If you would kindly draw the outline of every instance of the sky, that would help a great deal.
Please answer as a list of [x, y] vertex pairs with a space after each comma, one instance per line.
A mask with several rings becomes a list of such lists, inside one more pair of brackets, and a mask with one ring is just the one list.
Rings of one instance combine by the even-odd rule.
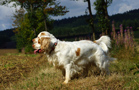
[[[77, 16], [84, 15], [85, 13], [85, 11], [87, 7], [87, 2], [83, 2], [83, 0], [73, 1], [75, 0], [59, 0], [57, 1], [61, 2], [61, 3], [62, 6], [66, 6], [69, 11], [66, 15], [62, 16], [52, 17], [53, 19], [57, 19], [61, 20], [60, 19], [72, 17]], [[139, 1], [137, 0], [113, 0], [112, 4], [108, 7], [108, 13], [110, 16], [114, 14], [121, 13], [123, 13], [127, 11], [135, 9], [139, 9]], [[13, 3], [12, 3], [7, 6], [0, 6], [0, 13], [1, 11], [0, 18], [0, 31], [7, 29], [13, 28], [12, 23], [13, 25], [13, 14], [15, 13], [15, 9], [17, 8], [11, 7]], [[96, 0], [91, 0], [92, 7], [92, 11], [94, 15], [96, 12], [94, 9], [94, 7], [93, 2]], [[17, 9], [19, 8], [18, 6]]]

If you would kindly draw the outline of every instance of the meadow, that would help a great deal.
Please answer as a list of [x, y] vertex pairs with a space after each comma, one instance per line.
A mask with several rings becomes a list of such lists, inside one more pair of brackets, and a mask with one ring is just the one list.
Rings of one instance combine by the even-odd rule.
[[137, 51], [135, 55], [129, 55], [125, 56], [125, 52], [123, 53], [122, 54], [120, 50], [118, 53], [115, 51], [110, 51], [112, 56], [117, 58], [118, 60], [110, 64], [110, 68], [111, 74], [110, 76], [102, 76], [90, 71], [90, 72], [86, 78], [82, 77], [76, 78], [70, 81], [66, 86], [61, 83], [65, 80], [62, 78], [62, 74], [61, 71], [56, 69], [51, 65], [47, 62], [47, 59], [45, 55], [41, 54], [25, 54], [19, 53], [14, 49], [0, 49], [0, 90], [137, 90], [139, 87], [139, 56]]
[[50, 64], [48, 63], [47, 58], [44, 54], [26, 54], [20, 53], [15, 49], [0, 49], [0, 90], [138, 90], [139, 88], [139, 39], [134, 39], [134, 37], [133, 32], [131, 27], [124, 30], [123, 29], [122, 25], [120, 25], [120, 31], [118, 32], [115, 31], [115, 27], [113, 23], [112, 36], [112, 47], [109, 52], [110, 52], [110, 56], [117, 58], [117, 60], [113, 62], [110, 63], [110, 75], [106, 76], [104, 75], [100, 75], [96, 68], [92, 67], [89, 72], [87, 77], [82, 77], [76, 78], [70, 81], [67, 85], [63, 85], [62, 83], [64, 80], [61, 71], [56, 69]]

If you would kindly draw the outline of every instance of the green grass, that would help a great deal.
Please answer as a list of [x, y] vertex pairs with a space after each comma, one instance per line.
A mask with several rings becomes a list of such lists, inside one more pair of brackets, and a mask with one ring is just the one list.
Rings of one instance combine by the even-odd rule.
[[[52, 67], [51, 66], [46, 68], [46, 71], [45, 69], [41, 69], [41, 70], [36, 76], [36, 74], [27, 79], [21, 83], [19, 84], [13, 85], [13, 86], [18, 88], [14, 88], [15, 90], [22, 89], [28, 89], [28, 88], [32, 90], [38, 89], [38, 90], [42, 89], [51, 90], [85, 90], [89, 90], [93, 88], [93, 89], [108, 90], [116, 90], [127, 89], [131, 90], [132, 89], [137, 90], [138, 88], [139, 78], [138, 80], [139, 73], [133, 74], [139, 69], [135, 67], [136, 60], [126, 60], [122, 59], [124, 60], [119, 60], [115, 63], [112, 63], [110, 67], [111, 73], [111, 75], [109, 76], [94, 76], [92, 75], [86, 78], [81, 78], [70, 81], [68, 85], [62, 85], [63, 80], [64, 81], [62, 78], [61, 72], [58, 70], [56, 70]], [[136, 59], [135, 57], [134, 59]]]
[[39, 55], [35, 54], [28, 54], [16, 53], [7, 53], [4, 55], [10, 56], [11, 55], [18, 56], [22, 56], [31, 57], [35, 57]]
[[110, 66], [111, 75], [109, 76], [104, 76], [92, 74], [85, 78], [81, 77], [80, 76], [77, 80], [76, 78], [70, 81], [67, 85], [63, 85], [62, 82], [64, 81], [61, 71], [56, 69], [51, 65], [47, 62], [47, 58], [43, 55], [21, 54], [9, 54], [0, 56], [0, 63], [3, 65], [0, 65], [0, 73], [1, 71], [0, 78], [1, 79], [0, 86], [0, 90], [138, 90], [139, 86], [139, 56], [137, 52], [136, 55], [128, 57], [123, 57], [120, 52], [116, 54], [115, 53], [117, 52], [115, 52], [111, 55], [119, 59], [116, 61], [111, 63]]
[[134, 36], [135, 38], [139, 38], [139, 30], [135, 31], [134, 32]]

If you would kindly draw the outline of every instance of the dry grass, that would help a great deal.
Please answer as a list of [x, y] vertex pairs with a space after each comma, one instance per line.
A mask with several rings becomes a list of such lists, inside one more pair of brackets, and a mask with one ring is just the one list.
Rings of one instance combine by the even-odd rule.
[[43, 55], [24, 54], [20, 54], [14, 51], [13, 51], [11, 55], [7, 49], [8, 54], [0, 55], [0, 90], [47, 90], [137, 90], [139, 87], [138, 69], [137, 65], [134, 64], [138, 63], [138, 60], [139, 56], [131, 59], [133, 60], [124, 59], [120, 60], [120, 59], [115, 63], [111, 63], [110, 70], [111, 70], [111, 74], [110, 76], [106, 76], [96, 75], [92, 74], [92, 75], [85, 78], [81, 77], [80, 78], [71, 80], [67, 85], [62, 85], [62, 83], [64, 80], [62, 77], [61, 71], [59, 70], [54, 69], [54, 67], [48, 64], [47, 61], [46, 57]]
[[15, 49], [0, 49], [0, 55], [4, 55], [10, 53], [17, 53], [19, 52]]

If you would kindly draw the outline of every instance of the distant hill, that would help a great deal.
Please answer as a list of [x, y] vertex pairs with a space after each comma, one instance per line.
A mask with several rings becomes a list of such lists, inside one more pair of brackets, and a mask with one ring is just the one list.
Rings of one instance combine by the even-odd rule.
[[111, 16], [110, 19], [115, 21], [118, 22], [120, 21], [121, 22], [124, 20], [135, 20], [135, 19], [139, 20], [139, 9], [133, 9], [135, 10], [131, 10], [120, 14], [116, 14]]
[[[76, 17], [67, 18], [60, 20], [55, 20], [54, 25], [56, 27], [75, 27], [83, 25], [88, 25], [87, 20], [88, 20], [90, 16], [88, 15], [84, 15]], [[120, 14], [116, 14], [109, 17], [109, 18], [112, 22], [114, 20], [116, 22], [123, 22], [125, 19], [125, 21], [128, 20], [136, 20], [134, 19], [139, 20], [139, 9], [133, 9], [135, 10], [128, 11]], [[96, 17], [94, 14], [95, 22], [96, 23], [97, 22]]]
[[15, 44], [16, 46], [16, 43], [14, 39], [15, 34], [14, 34], [13, 30], [15, 29], [6, 29], [8, 30], [0, 31], [0, 48], [16, 48]]
[[[49, 31], [58, 37], [65, 36], [71, 36], [79, 34], [87, 34], [92, 32], [91, 29], [88, 24], [89, 16], [90, 15], [82, 15], [82, 16], [67, 18], [60, 20], [55, 20], [54, 25], [54, 29], [51, 31]], [[124, 24], [123, 25], [124, 28], [128, 27], [128, 26], [133, 28], [133, 30], [137, 30], [139, 26], [139, 9], [135, 9], [135, 10], [128, 11], [120, 14], [116, 14], [109, 17], [111, 24], [113, 20], [114, 21], [115, 21], [116, 30], [117, 29], [119, 29], [120, 24]], [[97, 30], [99, 33], [100, 29], [97, 24], [97, 19], [95, 15], [94, 16], [94, 20], [96, 32]]]
[[[52, 33], [57, 37], [61, 39], [65, 37], [69, 38], [72, 37], [79, 36], [77, 37], [88, 35], [92, 32], [90, 26], [88, 24], [89, 16], [87, 15], [82, 15], [82, 16], [67, 18], [60, 20], [55, 20], [54, 25], [53, 23], [54, 28], [50, 31]], [[135, 9], [135, 10], [128, 11], [120, 14], [116, 14], [109, 17], [111, 22], [114, 21], [115, 21], [116, 30], [117, 29], [119, 29], [120, 24], [123, 24], [124, 28], [128, 26], [130, 27], [132, 26], [134, 31], [138, 30], [139, 28], [139, 9]], [[8, 42], [8, 43], [13, 42], [15, 42], [14, 37], [14, 35], [13, 30], [15, 29], [7, 29], [9, 30], [0, 31], [0, 48], [4, 48], [3, 47], [8, 48], [8, 44], [7, 47], [4, 47], [6, 46], [2, 44], [4, 44]], [[95, 14], [94, 17], [95, 28], [99, 33], [99, 28], [97, 24], [97, 20]], [[14, 45], [13, 47], [15, 47]]]

